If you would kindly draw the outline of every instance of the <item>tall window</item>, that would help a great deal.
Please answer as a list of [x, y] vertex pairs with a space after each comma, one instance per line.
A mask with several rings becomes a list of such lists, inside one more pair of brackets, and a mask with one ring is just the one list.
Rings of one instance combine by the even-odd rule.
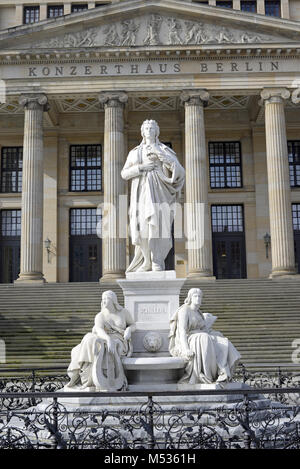
[[256, 0], [241, 0], [241, 10], [243, 11], [255, 13], [257, 10]]
[[48, 5], [47, 12], [47, 17], [50, 18], [59, 17], [64, 15], [64, 6], [63, 4], [61, 5]]
[[1, 192], [13, 193], [22, 192], [22, 167], [23, 151], [23, 147], [2, 147], [1, 164]]
[[97, 225], [101, 220], [101, 215], [96, 208], [86, 208], [82, 209], [76, 208], [70, 210], [70, 236], [86, 236], [97, 235]]
[[71, 12], [74, 13], [80, 12], [84, 11], [88, 9], [88, 5], [87, 3], [85, 4], [72, 4], [71, 8]]
[[231, 1], [216, 1], [216, 5], [217, 7], [226, 8], [232, 8], [233, 4], [233, 2]]
[[214, 205], [211, 207], [212, 221], [212, 229], [213, 233], [235, 233], [240, 232], [241, 234], [244, 230], [243, 213], [243, 205]]
[[291, 187], [300, 187], [300, 140], [298, 141], [288, 141], [288, 155], [289, 161], [290, 179], [290, 183]]
[[21, 210], [17, 209], [18, 210], [5, 210], [1, 211], [1, 237], [13, 237], [20, 236], [21, 234]]
[[265, 14], [268, 16], [280, 17], [281, 15], [281, 5], [280, 0], [265, 0]]
[[209, 142], [209, 154], [210, 176], [210, 182], [211, 188], [229, 188], [242, 187], [241, 157], [241, 149], [240, 142]]
[[293, 227], [294, 231], [299, 231], [300, 233], [300, 204], [292, 204], [292, 211]]
[[70, 148], [70, 191], [102, 191], [102, 156], [101, 145], [72, 145]]
[[31, 6], [29, 7], [24, 7], [23, 14], [23, 24], [38, 23], [39, 20], [40, 22], [40, 7], [38, 6]]
[[39, 22], [40, 18], [40, 7], [38, 6], [25, 6], [24, 9], [24, 24], [27, 24]]

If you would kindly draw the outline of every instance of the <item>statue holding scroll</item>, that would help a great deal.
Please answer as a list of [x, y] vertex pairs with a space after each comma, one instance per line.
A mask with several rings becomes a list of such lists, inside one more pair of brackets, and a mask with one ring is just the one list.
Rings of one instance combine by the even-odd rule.
[[198, 288], [190, 289], [183, 305], [174, 314], [170, 321], [169, 349], [171, 356], [186, 358], [186, 365], [183, 377], [181, 378], [180, 383], [199, 384], [211, 384], [217, 382], [227, 382], [231, 380], [236, 366], [241, 356], [232, 343], [219, 332], [211, 328], [217, 317], [209, 313], [202, 313], [200, 309], [202, 301], [202, 291]]
[[130, 207], [130, 231], [132, 242], [135, 247], [135, 255], [127, 271], [165, 271], [165, 260], [172, 246], [172, 237], [171, 232], [175, 211], [175, 204], [184, 183], [185, 172], [178, 160], [174, 151], [159, 141], [159, 127], [155, 120], [147, 120], [142, 124], [141, 132], [143, 139], [140, 145], [132, 150], [129, 154], [121, 175], [124, 180], [132, 180]]

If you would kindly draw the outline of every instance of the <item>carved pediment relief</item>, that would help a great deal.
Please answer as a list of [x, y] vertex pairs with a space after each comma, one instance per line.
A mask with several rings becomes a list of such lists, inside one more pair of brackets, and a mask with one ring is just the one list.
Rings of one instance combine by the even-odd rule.
[[71, 15], [26, 26], [22, 26], [9, 30], [0, 32], [0, 43], [2, 50], [57, 49], [111, 48], [123, 48], [169, 46], [181, 46], [255, 43], [288, 43], [300, 40], [300, 24], [288, 20], [278, 19], [256, 15], [252, 16], [241, 12], [225, 9], [201, 6], [184, 0], [150, 0], [146, 2], [139, 0], [125, 0], [109, 5], [103, 9], [96, 8], [75, 15]]
[[84, 30], [71, 32], [36, 43], [30, 44], [31, 48], [75, 48], [98, 47], [120, 47], [182, 45], [219, 44], [267, 43], [278, 42], [281, 38], [274, 35], [259, 33], [253, 31], [240, 28], [215, 25], [207, 22], [196, 21], [158, 14], [150, 14], [142, 17], [138, 17], [110, 23]]

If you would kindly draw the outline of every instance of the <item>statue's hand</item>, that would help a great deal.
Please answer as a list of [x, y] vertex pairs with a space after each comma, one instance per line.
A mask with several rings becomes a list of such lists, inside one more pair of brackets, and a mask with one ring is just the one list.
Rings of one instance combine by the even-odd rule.
[[155, 166], [154, 162], [149, 162], [147, 163], [143, 163], [139, 165], [140, 172], [141, 171], [150, 171], [154, 170]]
[[186, 349], [184, 353], [185, 358], [188, 360], [192, 359], [194, 355], [194, 352], [189, 349]]
[[114, 354], [115, 350], [115, 345], [113, 340], [110, 339], [112, 338], [108, 338], [107, 343], [107, 347], [108, 351], [110, 354]]

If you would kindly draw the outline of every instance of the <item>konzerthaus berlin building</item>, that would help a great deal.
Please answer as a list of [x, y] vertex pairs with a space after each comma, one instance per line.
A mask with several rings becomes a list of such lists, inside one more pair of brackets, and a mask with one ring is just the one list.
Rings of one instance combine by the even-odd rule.
[[98, 208], [102, 203], [113, 204], [121, 215], [127, 212], [126, 195], [130, 189], [120, 176], [128, 151], [141, 142], [140, 126], [145, 119], [155, 119], [160, 127], [160, 140], [173, 148], [186, 171], [186, 182], [181, 199], [181, 207], [205, 206], [203, 213], [186, 210], [187, 230], [204, 230], [205, 240], [198, 249], [188, 249], [184, 235], [175, 238], [167, 260], [167, 268], [175, 268], [178, 276], [196, 278], [257, 278], [296, 275], [300, 265], [300, 0], [263, 1], [117, 0], [101, 2], [33, 0], [27, 3], [0, 0], [0, 69], [1, 73], [0, 138], [1, 151], [0, 236], [0, 282], [46, 282], [109, 281], [123, 276], [133, 253], [127, 236], [99, 237], [97, 231], [105, 216]]

